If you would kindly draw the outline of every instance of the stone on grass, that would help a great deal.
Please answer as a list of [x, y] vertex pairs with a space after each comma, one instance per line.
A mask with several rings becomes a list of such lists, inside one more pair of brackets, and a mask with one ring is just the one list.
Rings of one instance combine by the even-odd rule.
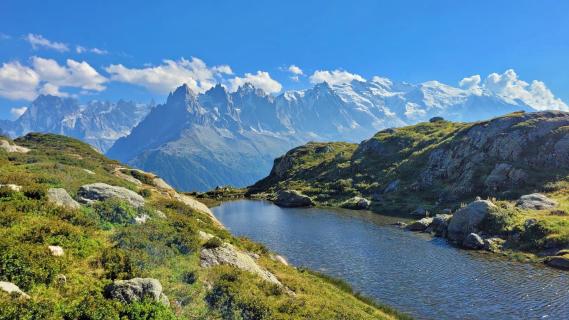
[[9, 294], [17, 294], [21, 297], [27, 299], [31, 297], [25, 293], [16, 285], [10, 282], [2, 281], [0, 281], [0, 290], [1, 290]]
[[144, 206], [145, 201], [143, 197], [135, 192], [127, 189], [123, 187], [114, 186], [103, 183], [94, 183], [81, 186], [78, 192], [78, 196], [80, 197], [81, 201], [87, 203], [91, 203], [95, 201], [102, 201], [113, 198], [116, 198], [127, 202], [134, 207], [137, 208]]
[[50, 188], [47, 192], [47, 199], [51, 202], [58, 206], [59, 206], [71, 209], [78, 209], [82, 206], [70, 196], [65, 189], [61, 188]]
[[151, 278], [134, 278], [129, 280], [115, 280], [113, 284], [109, 285], [106, 289], [106, 294], [108, 298], [120, 301], [125, 304], [141, 301], [145, 299], [149, 299], [152, 301], [159, 302], [165, 305], [169, 305], [168, 297], [164, 295], [162, 286], [159, 280]]
[[516, 206], [523, 209], [542, 210], [554, 208], [558, 205], [557, 202], [540, 193], [534, 193], [532, 194], [524, 195], [517, 201]]
[[58, 256], [56, 257], [63, 256], [64, 254], [64, 250], [61, 246], [57, 246], [49, 245], [48, 248], [53, 256]]

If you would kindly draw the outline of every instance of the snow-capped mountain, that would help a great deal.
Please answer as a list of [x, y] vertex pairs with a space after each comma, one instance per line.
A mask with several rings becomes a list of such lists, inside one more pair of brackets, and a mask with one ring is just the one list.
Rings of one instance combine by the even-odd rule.
[[353, 81], [349, 83], [330, 85], [324, 82], [305, 90], [289, 91], [277, 96], [272, 96], [249, 84], [243, 85], [234, 93], [219, 84], [203, 94], [194, 94], [185, 84], [170, 94], [165, 104], [156, 107], [129, 135], [118, 140], [108, 152], [109, 156], [158, 174], [177, 187], [186, 190], [205, 190], [218, 185], [227, 184], [245, 186], [268, 174], [274, 158], [293, 147], [311, 140], [329, 141], [336, 140], [358, 142], [385, 128], [402, 126], [428, 120], [435, 115], [457, 121], [471, 121], [485, 119], [519, 110], [534, 111], [532, 107], [521, 99], [510, 99], [486, 90], [467, 90], [446, 85], [436, 81], [431, 81], [419, 84], [396, 83], [384, 78], [375, 77], [372, 81]]
[[102, 152], [107, 151], [118, 138], [128, 135], [130, 131], [151, 109], [151, 105], [141, 104], [121, 100], [116, 103], [98, 101], [94, 100], [86, 104], [80, 104], [75, 98], [66, 98], [47, 95], [40, 95], [18, 119], [12, 122], [4, 120], [0, 125], [3, 132], [13, 137], [24, 135], [30, 132], [56, 133], [77, 138], [89, 143]]

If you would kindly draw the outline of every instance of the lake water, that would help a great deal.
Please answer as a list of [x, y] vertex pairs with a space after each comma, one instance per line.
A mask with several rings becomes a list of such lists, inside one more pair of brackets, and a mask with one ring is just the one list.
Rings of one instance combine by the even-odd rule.
[[214, 213], [229, 230], [236, 235], [245, 236], [264, 244], [272, 250], [284, 256], [295, 266], [304, 266], [346, 280], [358, 291], [420, 319], [569, 319], [569, 273], [536, 264], [520, 263], [491, 254], [461, 250], [447, 244], [445, 240], [424, 234], [408, 232], [389, 225], [401, 219], [368, 212], [345, 210], [308, 208], [284, 209], [265, 201], [240, 200], [226, 203], [213, 209]]

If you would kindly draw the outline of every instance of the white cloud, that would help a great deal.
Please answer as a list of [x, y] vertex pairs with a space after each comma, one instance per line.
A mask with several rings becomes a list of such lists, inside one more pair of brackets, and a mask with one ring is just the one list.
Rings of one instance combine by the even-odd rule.
[[88, 52], [93, 53], [99, 55], [104, 55], [108, 54], [108, 51], [97, 48], [88, 48], [78, 45], [77, 45], [75, 49], [76, 53], [80, 54]]
[[60, 66], [55, 60], [36, 57], [32, 57], [32, 64], [34, 69], [39, 75], [42, 81], [45, 81], [53, 86], [60, 87], [71, 87], [80, 88], [85, 90], [98, 91], [103, 91], [105, 88], [104, 83], [108, 80], [98, 73], [94, 68], [84, 61], [80, 62], [70, 59], [66, 59], [66, 66]]
[[126, 67], [121, 64], [108, 66], [104, 69], [111, 74], [111, 80], [139, 85], [157, 93], [169, 93], [182, 84], [186, 83], [194, 92], [203, 92], [209, 89], [215, 85], [216, 81], [215, 77], [225, 74], [232, 74], [231, 67], [224, 65], [210, 68], [200, 59], [193, 57], [189, 61], [183, 58], [177, 61], [171, 60], [164, 60], [162, 65], [157, 66], [147, 67], [139, 69]]
[[517, 74], [512, 68], [501, 74], [495, 73], [491, 74], [482, 82], [480, 75], [476, 75], [462, 79], [459, 84], [462, 88], [477, 94], [480, 94], [485, 91], [499, 96], [512, 102], [519, 100], [537, 110], [564, 110], [569, 111], [569, 107], [560, 99], [555, 97], [551, 91], [547, 87], [544, 82], [535, 80], [530, 84], [518, 78]]
[[10, 35], [0, 32], [0, 40], [8, 40], [12, 38]]
[[24, 107], [15, 108], [17, 107], [11, 108], [10, 112], [12, 116], [13, 119], [17, 119], [18, 118], [27, 111], [27, 107], [23, 106]]
[[32, 100], [37, 96], [36, 89], [40, 81], [38, 74], [30, 68], [22, 65], [18, 62], [11, 62], [7, 63], [3, 63], [0, 69], [0, 96], [3, 97], [14, 100], [22, 99], [23, 100]]
[[303, 75], [303, 70], [299, 67], [295, 65], [291, 65], [288, 67], [288, 71], [295, 75]]
[[25, 40], [29, 42], [34, 50], [36, 50], [41, 47], [54, 50], [61, 52], [65, 52], [69, 51], [69, 49], [67, 45], [63, 43], [51, 41], [45, 38], [41, 35], [37, 35], [29, 33], [25, 38]]
[[81, 62], [69, 59], [66, 61], [66, 65], [59, 65], [55, 60], [36, 57], [32, 57], [31, 62], [31, 66], [25, 66], [17, 62], [4, 63], [0, 69], [0, 96], [14, 100], [32, 100], [36, 98], [38, 94], [48, 94], [62, 96], [67, 96], [70, 94], [60, 91], [61, 87], [76, 88], [88, 91], [101, 91], [105, 89], [104, 84], [107, 80], [85, 61]]
[[244, 77], [236, 77], [229, 80], [230, 88], [231, 91], [235, 91], [241, 86], [247, 83], [251, 84], [255, 87], [263, 90], [268, 93], [276, 93], [282, 90], [282, 85], [275, 80], [271, 78], [269, 73], [264, 71], [257, 71], [257, 74], [246, 73]]
[[353, 74], [346, 71], [340, 70], [326, 71], [328, 70], [318, 70], [313, 73], [309, 78], [311, 83], [315, 84], [319, 83], [326, 82], [331, 85], [341, 84], [350, 82], [354, 80], [363, 81], [367, 81], [363, 77], [357, 74]]

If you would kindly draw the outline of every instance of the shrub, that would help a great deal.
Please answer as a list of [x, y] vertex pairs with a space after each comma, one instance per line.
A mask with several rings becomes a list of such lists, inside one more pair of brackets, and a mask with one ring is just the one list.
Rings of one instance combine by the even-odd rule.
[[24, 187], [23, 190], [24, 195], [28, 198], [36, 200], [40, 200], [45, 198], [47, 193], [47, 191], [45, 187], [36, 185], [37, 186], [32, 186]]
[[18, 297], [11, 297], [4, 292], [0, 292], [0, 320], [29, 319], [53, 319], [54, 309], [54, 305], [45, 301], [40, 301], [38, 302], [31, 299], [21, 299]]
[[130, 279], [138, 276], [140, 272], [137, 267], [133, 262], [129, 255], [123, 250], [116, 248], [108, 248], [103, 251], [100, 260], [101, 265], [105, 271], [105, 277], [112, 280], [119, 279]]
[[138, 193], [145, 198], [151, 197], [152, 193], [150, 189], [145, 188], [140, 190], [139, 191]]
[[42, 248], [25, 245], [5, 244], [0, 247], [0, 280], [12, 282], [19, 286], [23, 290], [28, 290], [37, 284], [43, 284], [48, 285], [52, 283], [55, 278], [63, 269], [60, 260], [52, 256], [48, 253], [46, 248]]
[[208, 249], [212, 249], [217, 248], [223, 245], [223, 244], [222, 240], [217, 237], [213, 237], [208, 240], [208, 241], [204, 243], [203, 247]]
[[127, 202], [117, 199], [107, 199], [109, 200], [96, 202], [93, 206], [94, 211], [99, 217], [102, 221], [107, 222], [119, 224], [125, 224], [131, 222], [137, 214], [137, 210], [131, 206]]
[[158, 302], [145, 300], [141, 302], [137, 302], [129, 304], [123, 306], [123, 309], [120, 313], [121, 319], [138, 320], [152, 320], [156, 319], [165, 320], [173, 320], [178, 318], [173, 314], [170, 308]]

